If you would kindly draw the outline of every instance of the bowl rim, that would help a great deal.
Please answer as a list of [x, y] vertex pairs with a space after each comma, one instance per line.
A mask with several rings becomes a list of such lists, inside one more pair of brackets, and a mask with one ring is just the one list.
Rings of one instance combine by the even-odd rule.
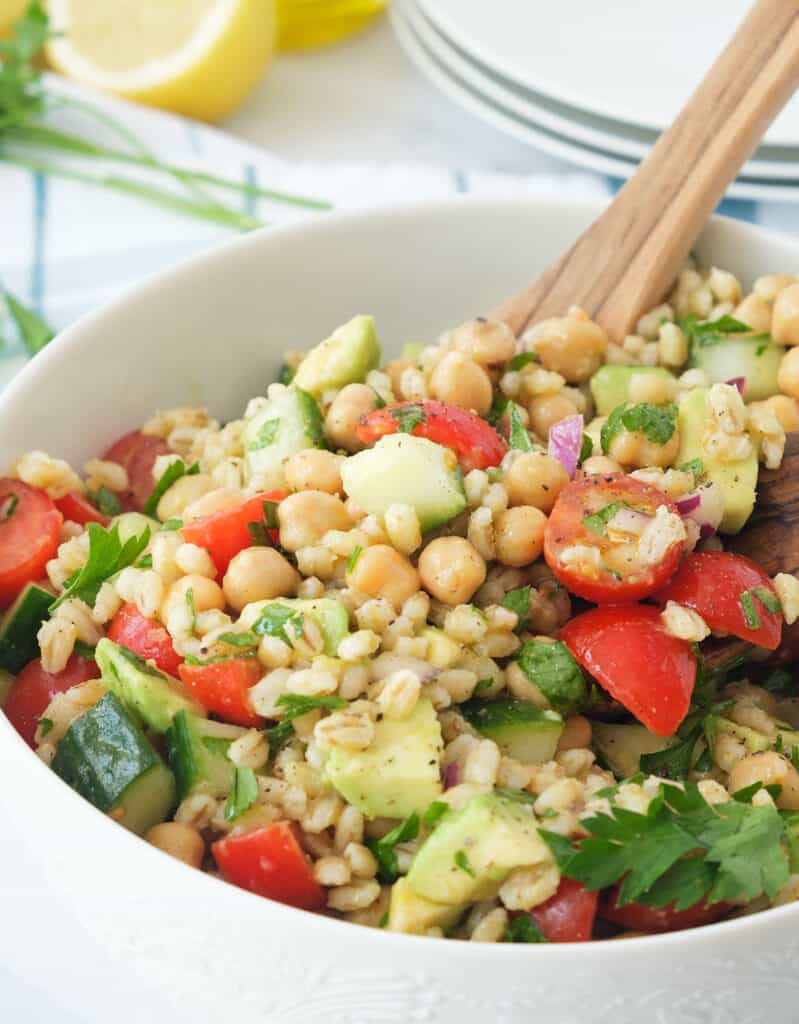
[[[190, 279], [198, 270], [211, 271], [232, 253], [279, 246], [285, 237], [300, 239], [329, 231], [337, 232], [365, 221], [388, 221], [453, 213], [468, 208], [477, 214], [514, 208], [531, 216], [543, 207], [595, 216], [612, 201], [612, 196], [566, 198], [553, 196], [477, 196], [467, 194], [440, 198], [383, 203], [351, 210], [334, 211], [309, 220], [260, 229], [210, 247], [177, 264], [125, 287], [112, 300], [85, 314], [57, 334], [51, 343], [17, 373], [0, 395], [0, 425], [7, 407], [19, 392], [56, 369], [60, 361], [78, 356], [86, 332], [134, 306], [142, 299]], [[537, 947], [537, 958], [568, 957], [573, 964], [585, 958], [607, 957], [611, 962], [637, 956], [648, 957], [653, 948], [669, 950], [676, 944], [684, 949], [728, 936], [749, 943], [769, 931], [776, 920], [799, 917], [799, 904], [787, 904], [751, 914], [685, 930], [641, 936], [620, 942], [607, 940], [575, 943], [544, 943]], [[130, 856], [153, 858], [150, 871], [175, 872], [174, 885], [199, 884], [208, 900], [212, 891], [224, 892], [235, 912], [235, 900], [265, 900], [232, 884], [177, 861], [116, 824], [58, 779], [12, 728], [5, 716], [0, 714], [0, 751], [8, 750], [11, 757], [47, 773], [58, 800], [74, 802], [76, 816], [85, 816], [86, 828], [101, 827], [100, 817], [114, 829], [115, 842], [125, 843]], [[377, 931], [386, 951], [395, 940], [398, 956], [412, 944], [424, 943], [418, 949], [429, 950], [431, 942], [443, 953], [440, 939], [358, 926], [346, 921], [268, 900], [264, 912], [295, 922], [302, 913], [311, 928], [326, 929], [333, 939], [350, 936], [350, 941], [358, 941], [354, 927], [373, 934]], [[526, 944], [455, 941], [443, 948], [463, 957], [515, 957], [531, 966]], [[721, 223], [744, 240], [753, 235], [764, 241], [796, 248], [799, 256], [799, 241], [786, 233], [714, 213], [702, 228]], [[225, 888], [209, 889], [207, 883], [217, 883]]]

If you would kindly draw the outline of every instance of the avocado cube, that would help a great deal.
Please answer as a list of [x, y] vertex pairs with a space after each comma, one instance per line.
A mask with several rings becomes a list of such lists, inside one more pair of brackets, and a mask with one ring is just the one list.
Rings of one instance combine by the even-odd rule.
[[359, 315], [335, 330], [333, 334], [310, 350], [300, 364], [293, 382], [298, 387], [317, 397], [327, 390], [341, 388], [350, 383], [363, 382], [368, 372], [378, 366], [381, 356], [381, 348], [377, 336], [374, 321], [371, 316]]
[[465, 909], [464, 905], [452, 906], [431, 901], [415, 893], [410, 886], [406, 878], [400, 878], [392, 885], [387, 929], [391, 931], [407, 934], [425, 934], [429, 928], [439, 927], [446, 931], [454, 925]]

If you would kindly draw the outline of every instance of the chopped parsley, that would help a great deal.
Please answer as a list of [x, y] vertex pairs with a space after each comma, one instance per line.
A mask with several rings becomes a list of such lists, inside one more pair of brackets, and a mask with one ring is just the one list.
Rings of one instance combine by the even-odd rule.
[[277, 378], [277, 382], [287, 386], [291, 383], [296, 373], [296, 369], [284, 362], [280, 367]]
[[511, 918], [507, 924], [504, 938], [505, 942], [518, 943], [545, 943], [549, 941], [540, 930], [530, 915], [525, 912]]
[[264, 608], [252, 627], [252, 632], [258, 636], [273, 636], [282, 640], [291, 647], [291, 640], [286, 630], [287, 625], [291, 627], [294, 635], [297, 636], [301, 634], [303, 626], [303, 618], [301, 614], [287, 605], [276, 602], [270, 602]]
[[578, 459], [578, 466], [581, 466], [587, 459], [591, 457], [593, 453], [594, 443], [591, 437], [585, 433], [583, 433], [580, 451]]
[[461, 849], [454, 854], [454, 862], [457, 867], [462, 870], [473, 879], [476, 878], [476, 873], [470, 862], [467, 854], [465, 850]]
[[100, 588], [105, 581], [123, 569], [134, 564], [146, 549], [150, 539], [150, 530], [147, 526], [139, 537], [130, 537], [123, 543], [119, 536], [119, 529], [117, 523], [107, 530], [94, 521], [87, 524], [89, 540], [89, 551], [85, 565], [65, 581], [65, 587], [62, 593], [50, 607], [51, 613], [70, 597], [78, 597], [93, 607]]
[[534, 683], [551, 706], [565, 716], [576, 714], [587, 706], [589, 699], [589, 691], [584, 674], [564, 642], [558, 641], [548, 643], [542, 640], [534, 639], [524, 643], [516, 655], [516, 659], [520, 667], [529, 680]]
[[153, 661], [146, 660], [124, 645], [118, 644], [118, 655], [126, 660], [140, 672], [144, 674], [166, 680], [167, 676], [157, 668]]
[[347, 706], [347, 701], [340, 697], [332, 696], [309, 697], [300, 695], [287, 694], [277, 698], [277, 706], [285, 708], [283, 717], [279, 723], [264, 730], [264, 734], [268, 742], [272, 758], [291, 738], [294, 733], [292, 725], [293, 720], [309, 712], [318, 708], [332, 711], [341, 709]]
[[195, 605], [193, 588], [188, 588], [185, 593], [185, 597], [184, 597], [190, 620], [190, 630], [193, 634], [197, 628], [197, 614]]
[[498, 788], [494, 791], [496, 796], [503, 798], [503, 799], [518, 803], [533, 804], [537, 798], [531, 794], [524, 790], [502, 788]]
[[169, 465], [159, 479], [147, 500], [143, 510], [145, 515], [152, 517], [156, 515], [158, 505], [162, 497], [171, 487], [175, 483], [185, 475], [197, 475], [200, 471], [199, 464], [195, 462], [187, 468], [183, 460], [179, 459]]
[[684, 472], [689, 472], [693, 474], [695, 478], [701, 477], [704, 473], [704, 465], [702, 459], [696, 458], [684, 463], [678, 467], [679, 471]]
[[142, 569], [147, 569], [152, 568], [153, 564], [153, 559], [151, 554], [145, 554], [139, 561], [135, 563], [135, 568]]
[[11, 493], [0, 499], [0, 521], [7, 521], [13, 516], [20, 501], [19, 496], [14, 493]]
[[533, 451], [534, 446], [522, 421], [518, 405], [514, 403], [509, 403], [509, 444], [511, 448], [525, 452]]
[[538, 355], [534, 352], [523, 352], [515, 355], [509, 360], [506, 366], [507, 371], [514, 372], [518, 371], [530, 364], [540, 362]]
[[37, 719], [40, 738], [45, 738], [53, 728], [54, 724], [52, 720], [46, 717], [42, 717]]
[[485, 417], [491, 426], [495, 426], [502, 417], [506, 414], [509, 401], [500, 391], [494, 397], [491, 407]]
[[[518, 622], [515, 628], [516, 633], [521, 633], [527, 624], [530, 605], [531, 585], [522, 587], [511, 590], [506, 593], [501, 602], [501, 606], [513, 612], [517, 615]], [[489, 680], [489, 685], [494, 681]]]
[[777, 595], [772, 591], [765, 587], [754, 587], [752, 593], [770, 613], [777, 614], [782, 612], [782, 605]]
[[346, 573], [352, 573], [363, 551], [362, 545], [356, 545], [353, 550], [347, 562], [346, 569]]
[[725, 342], [731, 334], [745, 334], [750, 335], [745, 340], [755, 342], [766, 347], [772, 340], [770, 334], [752, 334], [752, 327], [728, 315], [711, 322], [699, 322], [695, 315], [689, 315], [679, 321], [679, 325], [687, 337], [690, 346], [705, 347]]
[[258, 646], [259, 641], [258, 637], [251, 633], [225, 632], [218, 637], [219, 641], [228, 645], [241, 648], [250, 648]]
[[675, 405], [658, 406], [651, 403], [642, 403], [635, 405], [622, 404], [613, 409], [602, 428], [600, 437], [603, 454], [608, 455], [613, 438], [623, 428], [631, 432], [643, 434], [648, 440], [657, 445], [665, 445], [672, 437], [676, 428], [677, 409]]
[[268, 532], [267, 526], [264, 520], [259, 520], [247, 523], [247, 529], [251, 542], [252, 546], [260, 546], [269, 547], [273, 546], [271, 538]]
[[417, 425], [423, 424], [428, 420], [422, 403], [409, 403], [404, 405], [390, 408], [389, 413], [390, 417], [396, 422], [401, 433], [411, 433]]
[[85, 660], [95, 660], [95, 654], [96, 648], [79, 640], [75, 642], [74, 653]]
[[258, 796], [258, 781], [252, 768], [235, 766], [233, 770], [231, 788], [224, 807], [224, 820], [229, 821], [234, 820], [255, 804]]
[[740, 595], [740, 604], [747, 627], [754, 630], [759, 629], [761, 625], [761, 620], [755, 604], [753, 595], [751, 591], [746, 591]]
[[625, 502], [620, 500], [608, 504], [598, 511], [588, 516], [583, 519], [583, 524], [587, 529], [596, 534], [603, 537], [607, 535], [607, 528], [608, 524], [618, 511], [631, 507]]
[[418, 837], [420, 828], [420, 819], [418, 814], [414, 813], [380, 839], [367, 839], [366, 844], [376, 858], [378, 865], [378, 878], [387, 885], [393, 883], [399, 875], [399, 865], [395, 847], [400, 843], [413, 840]]
[[424, 813], [421, 820], [424, 826], [432, 830], [438, 823], [442, 817], [449, 809], [449, 805], [443, 801], [433, 801]]
[[182, 528], [184, 522], [178, 517], [171, 517], [162, 523], [160, 529], [163, 532], [172, 531], [176, 531]]
[[100, 513], [109, 517], [113, 517], [119, 515], [122, 511], [122, 506], [119, 497], [104, 485], [102, 485], [95, 491], [87, 490], [87, 497]]
[[475, 695], [493, 686], [495, 681], [492, 677], [485, 677], [487, 678], [480, 679], [475, 686], [473, 693]]

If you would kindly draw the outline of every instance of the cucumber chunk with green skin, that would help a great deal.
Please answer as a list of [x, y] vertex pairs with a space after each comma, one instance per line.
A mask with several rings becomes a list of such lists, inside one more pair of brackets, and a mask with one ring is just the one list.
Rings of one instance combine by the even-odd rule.
[[[258, 635], [276, 635], [282, 639], [279, 630], [285, 627], [282, 622], [286, 615], [269, 616], [270, 610], [280, 613], [281, 609], [289, 609], [292, 614], [292, 618], [306, 616], [312, 619], [321, 631], [324, 643], [324, 653], [332, 658], [336, 656], [340, 642], [349, 633], [349, 615], [345, 606], [338, 600], [331, 598], [309, 599], [282, 598], [271, 600], [253, 602], [243, 609], [238, 624], [248, 631], [253, 631]], [[274, 627], [270, 629], [270, 621], [274, 622]]]
[[126, 512], [114, 517], [111, 521], [110, 528], [117, 526], [120, 540], [123, 544], [132, 537], [140, 537], [144, 532], [148, 527], [152, 538], [161, 528], [161, 523], [157, 520], [138, 512]]
[[2, 708], [7, 698], [13, 684], [15, 680], [15, 676], [3, 670], [0, 670], [0, 708]]
[[734, 378], [743, 377], [745, 381], [743, 398], [747, 402], [763, 400], [779, 392], [777, 377], [782, 359], [786, 351], [784, 347], [759, 340], [738, 337], [713, 344], [702, 345], [694, 344], [692, 348], [691, 365], [704, 371], [711, 383], [726, 382]]
[[658, 753], [667, 749], [680, 741], [674, 737], [664, 737], [653, 734], [642, 725], [635, 723], [608, 723], [593, 720], [592, 725], [593, 744], [605, 763], [619, 780], [628, 778], [639, 772], [641, 755]]
[[98, 703], [75, 720], [59, 743], [52, 765], [53, 770], [73, 789], [103, 812], [111, 813], [116, 821], [137, 834], [144, 834], [153, 826], [166, 820], [175, 804], [175, 778], [115, 694], [107, 693]]
[[332, 335], [311, 349], [299, 365], [293, 383], [316, 397], [320, 397], [324, 391], [341, 388], [350, 383], [363, 382], [368, 372], [378, 366], [381, 358], [381, 350], [373, 318], [367, 315], [358, 315], [334, 331]]
[[325, 764], [326, 776], [339, 793], [368, 817], [406, 818], [413, 813], [422, 814], [441, 793], [440, 760], [443, 748], [440, 725], [431, 701], [421, 697], [409, 718], [401, 720], [383, 718], [375, 723], [374, 739], [366, 750], [358, 751], [337, 747], [332, 747]]
[[54, 594], [30, 582], [24, 588], [6, 613], [0, 625], [0, 668], [14, 674], [18, 673], [22, 668], [39, 655], [39, 648], [37, 634], [42, 623], [49, 615], [48, 609], [55, 599]]
[[101, 673], [102, 682], [112, 691], [153, 730], [158, 733], [164, 733], [170, 726], [175, 715], [182, 710], [200, 717], [206, 717], [203, 707], [186, 694], [182, 684], [177, 680], [159, 671], [154, 665], [145, 661], [123, 646], [104, 638], [99, 641], [95, 650], [95, 659]]
[[388, 921], [386, 927], [390, 931], [406, 934], [425, 934], [429, 928], [439, 927], [446, 932], [455, 925], [465, 909], [465, 905], [451, 906], [426, 899], [413, 891], [406, 878], [401, 877], [393, 884], [391, 891]]
[[554, 711], [544, 710], [523, 700], [472, 700], [459, 706], [459, 710], [469, 723], [483, 735], [493, 740], [503, 754], [527, 764], [543, 763], [553, 759], [564, 725], [562, 717]]
[[199, 791], [218, 798], [226, 797], [230, 791], [233, 765], [227, 754], [230, 744], [246, 732], [244, 728], [200, 718], [181, 710], [174, 717], [166, 735], [168, 758], [176, 779], [178, 799], [183, 800], [186, 796]]
[[462, 809], [447, 811], [417, 852], [406, 878], [412, 891], [427, 900], [452, 906], [495, 898], [503, 882], [514, 869], [526, 867], [555, 868], [553, 854], [538, 832], [539, 825], [530, 804], [513, 802], [493, 792], [473, 797]]
[[663, 367], [640, 366], [605, 365], [595, 372], [590, 381], [590, 387], [596, 407], [597, 415], [604, 416], [609, 415], [614, 408], [631, 400], [629, 392], [631, 379], [634, 374], [644, 374], [671, 378], [675, 376]]
[[462, 475], [450, 452], [442, 446], [426, 439], [403, 433], [382, 437], [373, 447], [347, 458], [342, 467], [342, 478], [346, 494], [370, 514], [383, 515], [392, 503], [410, 504], [415, 510], [422, 530], [426, 531], [448, 522], [465, 509], [467, 504]]
[[287, 388], [271, 385], [269, 398], [257, 414], [246, 420], [241, 437], [245, 455], [245, 474], [248, 481], [257, 476], [259, 488], [266, 490], [285, 487], [284, 462], [297, 452], [310, 448], [327, 448], [321, 413], [314, 397], [294, 384]]
[[695, 459], [701, 460], [706, 478], [720, 486], [724, 502], [724, 514], [719, 527], [721, 532], [732, 534], [738, 533], [743, 527], [754, 509], [758, 469], [757, 450], [753, 443], [751, 452], [746, 458], [734, 461], [723, 461], [706, 450], [704, 442], [714, 421], [708, 389], [698, 388], [686, 395], [678, 406], [678, 425], [680, 436], [680, 449], [674, 465], [682, 465]]
[[589, 702], [589, 689], [582, 670], [565, 644], [561, 640], [551, 643], [540, 640], [532, 640], [524, 643], [516, 655], [517, 662], [528, 679], [535, 685], [552, 708], [565, 716], [576, 714], [585, 708]]

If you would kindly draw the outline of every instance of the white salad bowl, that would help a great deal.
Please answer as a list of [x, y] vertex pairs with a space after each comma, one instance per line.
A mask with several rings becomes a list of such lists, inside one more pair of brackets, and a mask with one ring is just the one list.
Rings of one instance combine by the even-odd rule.
[[[3, 991], [25, 991], [36, 1021], [135, 1024], [232, 1021], [236, 1024], [486, 1024], [745, 1024], [768, 1019], [794, 1020], [799, 999], [799, 904], [671, 936], [569, 945], [484, 945], [390, 934], [302, 912], [249, 894], [171, 859], [110, 821], [67, 787], [33, 755], [0, 714], [0, 1019], [17, 1024]], [[0, 465], [35, 447], [80, 463], [159, 408], [186, 403], [205, 404], [221, 419], [239, 415], [247, 398], [265, 391], [285, 349], [309, 347], [357, 312], [373, 312], [388, 353], [404, 341], [433, 339], [441, 329], [484, 311], [519, 287], [563, 249], [599, 212], [595, 203], [458, 200], [322, 218], [310, 224], [249, 235], [155, 278], [65, 331], [0, 397]], [[799, 268], [799, 243], [740, 223], [716, 218], [706, 229], [697, 248], [702, 259], [731, 269], [748, 282], [761, 273]]]

